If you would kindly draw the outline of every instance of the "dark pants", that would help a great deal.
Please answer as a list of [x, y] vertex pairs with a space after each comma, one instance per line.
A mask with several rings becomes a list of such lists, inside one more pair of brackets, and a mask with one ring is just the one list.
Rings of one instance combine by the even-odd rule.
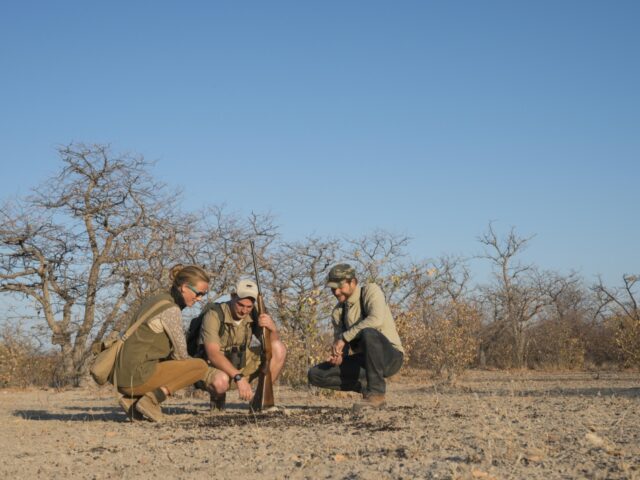
[[364, 394], [384, 394], [386, 390], [385, 378], [393, 375], [400, 369], [403, 359], [403, 354], [392, 346], [388, 339], [380, 332], [372, 328], [364, 328], [351, 344], [357, 343], [359, 352], [344, 358], [341, 365], [335, 366], [328, 362], [321, 363], [311, 368], [308, 373], [309, 383], [314, 386], [336, 390], [362, 392]]

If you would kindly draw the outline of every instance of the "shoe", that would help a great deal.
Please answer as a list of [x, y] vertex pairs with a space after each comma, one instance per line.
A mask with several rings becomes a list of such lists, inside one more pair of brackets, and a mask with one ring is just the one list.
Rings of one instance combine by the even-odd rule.
[[210, 392], [210, 412], [219, 411], [224, 411], [226, 407], [226, 393], [218, 394]]
[[356, 412], [360, 411], [366, 408], [376, 408], [374, 409], [383, 408], [386, 404], [385, 394], [368, 394], [363, 396], [362, 400], [361, 400], [353, 405], [353, 411]]
[[135, 405], [140, 397], [131, 397], [126, 395], [120, 397], [118, 401], [119, 404], [125, 412], [127, 417], [131, 422], [143, 420], [145, 418], [136, 410]]
[[160, 405], [155, 396], [151, 391], [140, 398], [135, 404], [135, 409], [141, 414], [148, 420], [154, 422], [161, 422], [163, 418], [162, 411]]

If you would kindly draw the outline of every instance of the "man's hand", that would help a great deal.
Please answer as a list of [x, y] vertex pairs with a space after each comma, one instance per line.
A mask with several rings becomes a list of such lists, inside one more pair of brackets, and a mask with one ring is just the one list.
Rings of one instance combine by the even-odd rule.
[[240, 398], [243, 400], [249, 401], [253, 397], [253, 393], [250, 385], [247, 379], [243, 377], [237, 382], [237, 386]]
[[344, 354], [344, 350], [346, 343], [342, 338], [336, 340], [332, 346], [331, 353], [327, 361], [333, 365], [338, 367], [342, 363]]
[[264, 313], [259, 316], [258, 321], [259, 326], [265, 328], [271, 332], [274, 333], [276, 332], [276, 327], [275, 323], [272, 318], [269, 314]]
[[343, 356], [344, 350], [345, 345], [346, 347], [346, 342], [342, 338], [338, 338], [334, 343], [332, 347], [332, 356]]
[[333, 354], [326, 360], [334, 366], [338, 366], [342, 364], [343, 358], [343, 356], [341, 355], [333, 355]]

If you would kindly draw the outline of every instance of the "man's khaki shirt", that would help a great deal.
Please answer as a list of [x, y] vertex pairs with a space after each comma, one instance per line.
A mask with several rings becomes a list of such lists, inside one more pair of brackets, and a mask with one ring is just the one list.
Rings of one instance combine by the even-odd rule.
[[[251, 326], [253, 322], [251, 314], [246, 315], [238, 322], [234, 321], [228, 302], [218, 304], [211, 304], [207, 306], [207, 310], [203, 319], [199, 340], [199, 344], [215, 343], [219, 345], [222, 351], [230, 347], [239, 347], [243, 346], [250, 341], [252, 332]], [[219, 335], [220, 331], [220, 317], [216, 310], [223, 314], [225, 326], [222, 336]]]
[[[334, 339], [342, 338], [349, 343], [365, 328], [373, 328], [381, 332], [397, 350], [404, 353], [400, 338], [397, 332], [394, 320], [381, 288], [376, 283], [370, 283], [363, 287], [358, 284], [352, 294], [347, 300], [349, 304], [349, 310], [346, 325], [342, 324], [343, 303], [337, 303], [332, 312], [332, 321], [334, 329]], [[366, 315], [364, 318], [361, 310], [360, 297], [362, 288], [364, 288], [363, 304]]]

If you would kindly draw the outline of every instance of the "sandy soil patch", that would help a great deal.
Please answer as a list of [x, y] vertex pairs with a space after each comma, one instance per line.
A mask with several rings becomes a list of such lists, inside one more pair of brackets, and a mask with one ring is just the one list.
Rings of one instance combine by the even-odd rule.
[[165, 404], [166, 421], [160, 424], [127, 422], [108, 387], [58, 390], [0, 390], [0, 478], [167, 478], [358, 479], [467, 478], [471, 479], [508, 478], [617, 478], [640, 479], [640, 378], [639, 374], [540, 373], [471, 372], [455, 386], [438, 385], [418, 375], [406, 376], [389, 384], [388, 408], [354, 413], [350, 407], [357, 397], [347, 393], [331, 398], [285, 388], [276, 388], [277, 411], [254, 414], [231, 392], [227, 412], [210, 414], [207, 398], [198, 394], [172, 398]]

